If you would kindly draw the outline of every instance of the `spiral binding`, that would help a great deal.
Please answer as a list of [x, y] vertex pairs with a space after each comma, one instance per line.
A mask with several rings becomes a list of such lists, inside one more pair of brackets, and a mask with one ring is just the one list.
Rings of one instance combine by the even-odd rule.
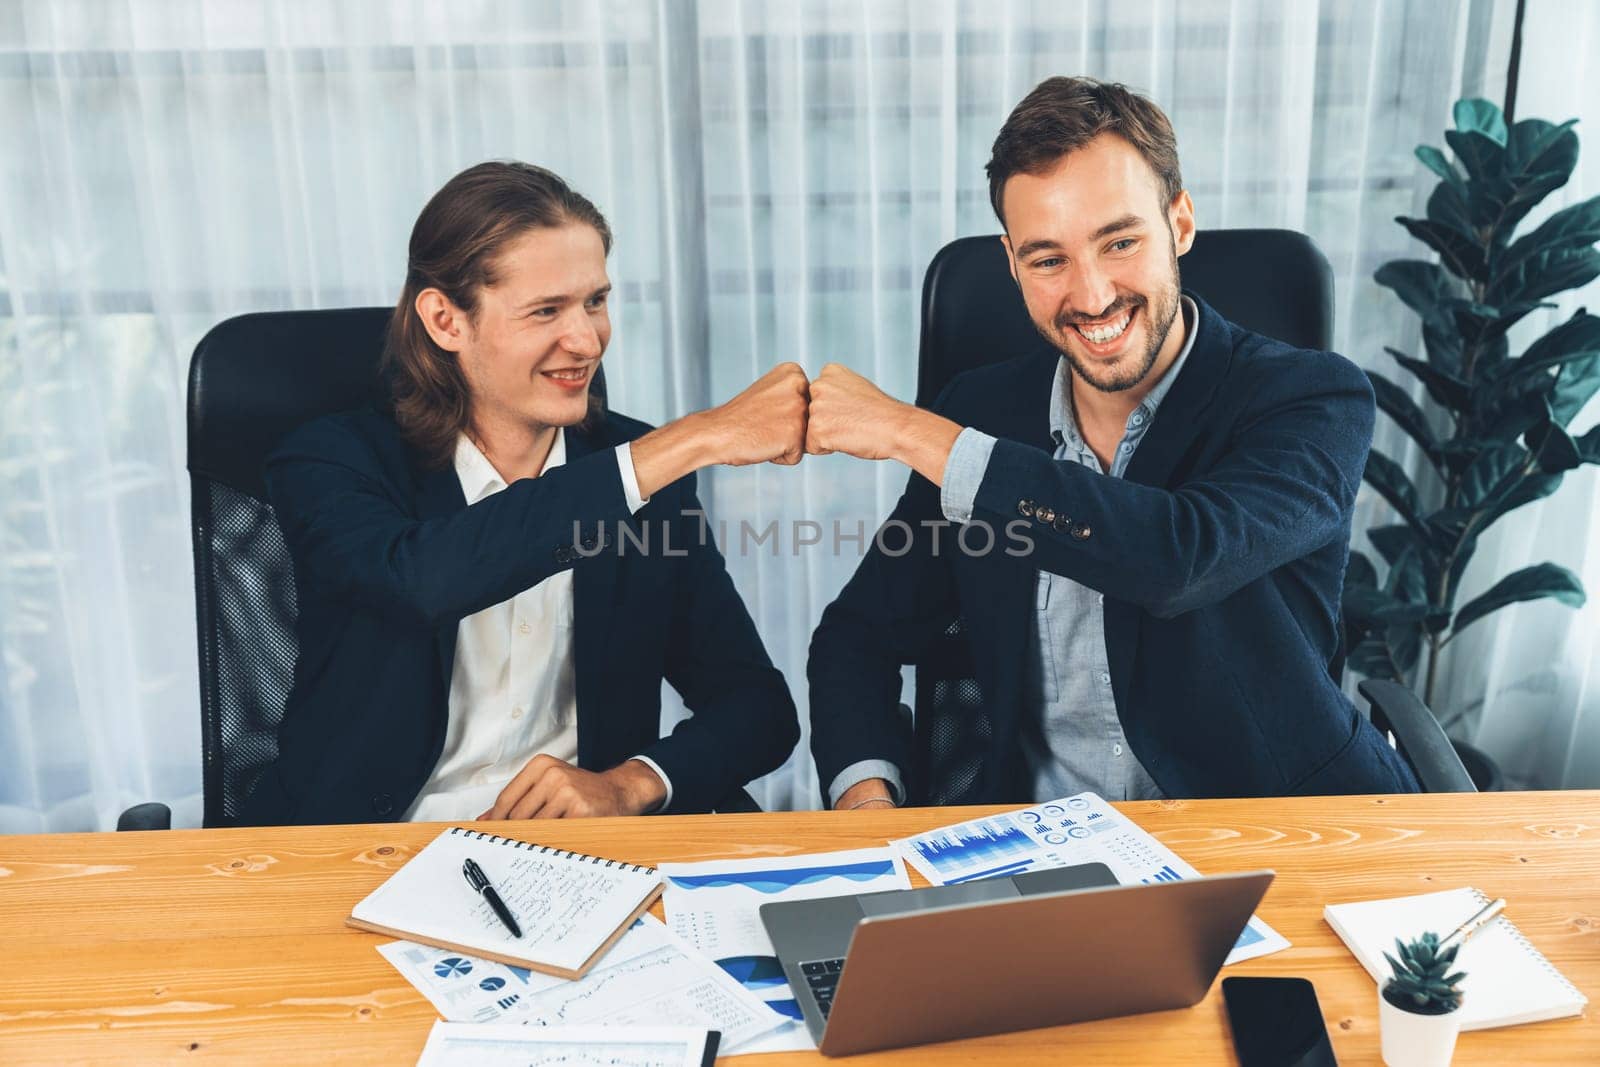
[[462, 827], [451, 827], [449, 833], [467, 836], [488, 843], [509, 845], [516, 848], [532, 851], [554, 858], [590, 862], [611, 869], [624, 870], [632, 873], [655, 874], [657, 869], [646, 865], [634, 865], [620, 861], [608, 860], [587, 854], [520, 841]]
[[[1555, 967], [1542, 952], [1529, 941], [1519, 928], [1512, 923], [1503, 915], [1498, 915], [1496, 921], [1503, 923], [1506, 933], [1526, 951], [1546, 972], [1575, 996], [1582, 997], [1581, 993], [1566, 976]], [[1481, 906], [1487, 905], [1490, 901], [1489, 897], [1480, 890], [1472, 889], [1473, 894]]]

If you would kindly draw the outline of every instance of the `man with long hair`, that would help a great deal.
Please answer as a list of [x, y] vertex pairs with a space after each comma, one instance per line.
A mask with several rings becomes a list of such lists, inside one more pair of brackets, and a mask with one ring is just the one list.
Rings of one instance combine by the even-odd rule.
[[[1054, 352], [1018, 357], [955, 377], [929, 412], [900, 403], [841, 366], [826, 366], [811, 386], [808, 450], [901, 460], [915, 472], [893, 516], [919, 535], [916, 544], [894, 557], [874, 548], [820, 622], [808, 660], [814, 752], [828, 801], [840, 807], [880, 806], [932, 797], [948, 802], [1035, 802], [1091, 789], [1111, 799], [1415, 791], [1417, 784], [1399, 756], [1358, 713], [1329, 672], [1337, 654], [1339, 599], [1353, 507], [1374, 425], [1374, 395], [1361, 371], [1337, 354], [1296, 349], [1233, 324], [1180, 286], [1179, 260], [1195, 238], [1194, 206], [1181, 181], [1174, 130], [1158, 106], [1118, 85], [1058, 76], [1039, 85], [1014, 109], [995, 140], [987, 175], [1011, 270], [1032, 321]], [[899, 668], [941, 646], [958, 620], [972, 658], [985, 723], [949, 723], [972, 747], [961, 781], [940, 780], [896, 712]], [[1032, 551], [939, 552], [940, 524], [1021, 525]]]
[[[484, 163], [456, 175], [426, 204], [411, 234], [406, 282], [392, 317], [385, 353], [389, 403], [318, 420], [293, 432], [268, 461], [265, 481], [296, 567], [299, 657], [278, 740], [280, 752], [244, 804], [243, 821], [257, 823], [549, 817], [707, 811], [742, 798], [741, 785], [781, 765], [799, 737], [794, 705], [706, 531], [692, 472], [710, 464], [795, 463], [802, 457], [808, 382], [796, 364], [779, 365], [730, 402], [656, 429], [606, 409], [593, 385], [612, 330], [608, 316], [610, 228], [596, 207], [550, 171], [520, 163]], [[661, 680], [671, 682], [693, 714], [665, 737], [659, 735]]]

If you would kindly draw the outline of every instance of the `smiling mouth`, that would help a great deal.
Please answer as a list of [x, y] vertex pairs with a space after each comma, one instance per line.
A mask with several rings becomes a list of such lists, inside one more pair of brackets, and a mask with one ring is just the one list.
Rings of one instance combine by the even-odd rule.
[[540, 372], [545, 376], [561, 382], [581, 382], [587, 378], [589, 372], [587, 368], [570, 368], [566, 369]]
[[1090, 323], [1067, 323], [1079, 336], [1092, 345], [1101, 346], [1113, 343], [1121, 338], [1127, 331], [1138, 309], [1134, 307], [1124, 311], [1115, 317]]

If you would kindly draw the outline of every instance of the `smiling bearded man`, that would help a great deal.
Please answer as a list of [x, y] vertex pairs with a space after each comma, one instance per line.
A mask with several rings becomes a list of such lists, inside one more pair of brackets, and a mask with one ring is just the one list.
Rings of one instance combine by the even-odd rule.
[[[1181, 183], [1175, 135], [1161, 110], [1120, 85], [1052, 77], [1017, 105], [995, 141], [987, 175], [1011, 270], [1035, 327], [1057, 352], [1023, 356], [958, 375], [927, 412], [896, 401], [845, 368], [831, 364], [812, 382], [807, 450], [903, 461], [914, 473], [891, 518], [916, 535], [897, 555], [875, 546], [819, 622], [808, 659], [813, 749], [827, 803], [844, 808], [903, 803], [1024, 803], [1093, 790], [1110, 799], [1415, 791], [1411, 770], [1347, 699], [1329, 671], [1338, 654], [1339, 600], [1355, 499], [1374, 427], [1374, 396], [1361, 370], [1336, 354], [1297, 349], [1234, 325], [1180, 286], [1178, 261], [1195, 239], [1194, 205]], [[972, 742], [970, 781], [929, 780], [927, 727], [918, 739], [897, 712], [900, 668], [946, 646], [958, 623], [970, 652], [986, 725], [956, 724]], [[939, 549], [940, 524], [987, 524], [995, 547], [994, 526], [1025, 528], [1032, 551], [971, 554]]]

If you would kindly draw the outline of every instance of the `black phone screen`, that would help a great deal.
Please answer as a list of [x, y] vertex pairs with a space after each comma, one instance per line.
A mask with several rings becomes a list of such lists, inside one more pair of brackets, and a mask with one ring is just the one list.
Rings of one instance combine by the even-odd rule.
[[1242, 1067], [1338, 1067], [1312, 983], [1302, 978], [1254, 977], [1231, 977], [1223, 980], [1222, 987], [1236, 1051]]

